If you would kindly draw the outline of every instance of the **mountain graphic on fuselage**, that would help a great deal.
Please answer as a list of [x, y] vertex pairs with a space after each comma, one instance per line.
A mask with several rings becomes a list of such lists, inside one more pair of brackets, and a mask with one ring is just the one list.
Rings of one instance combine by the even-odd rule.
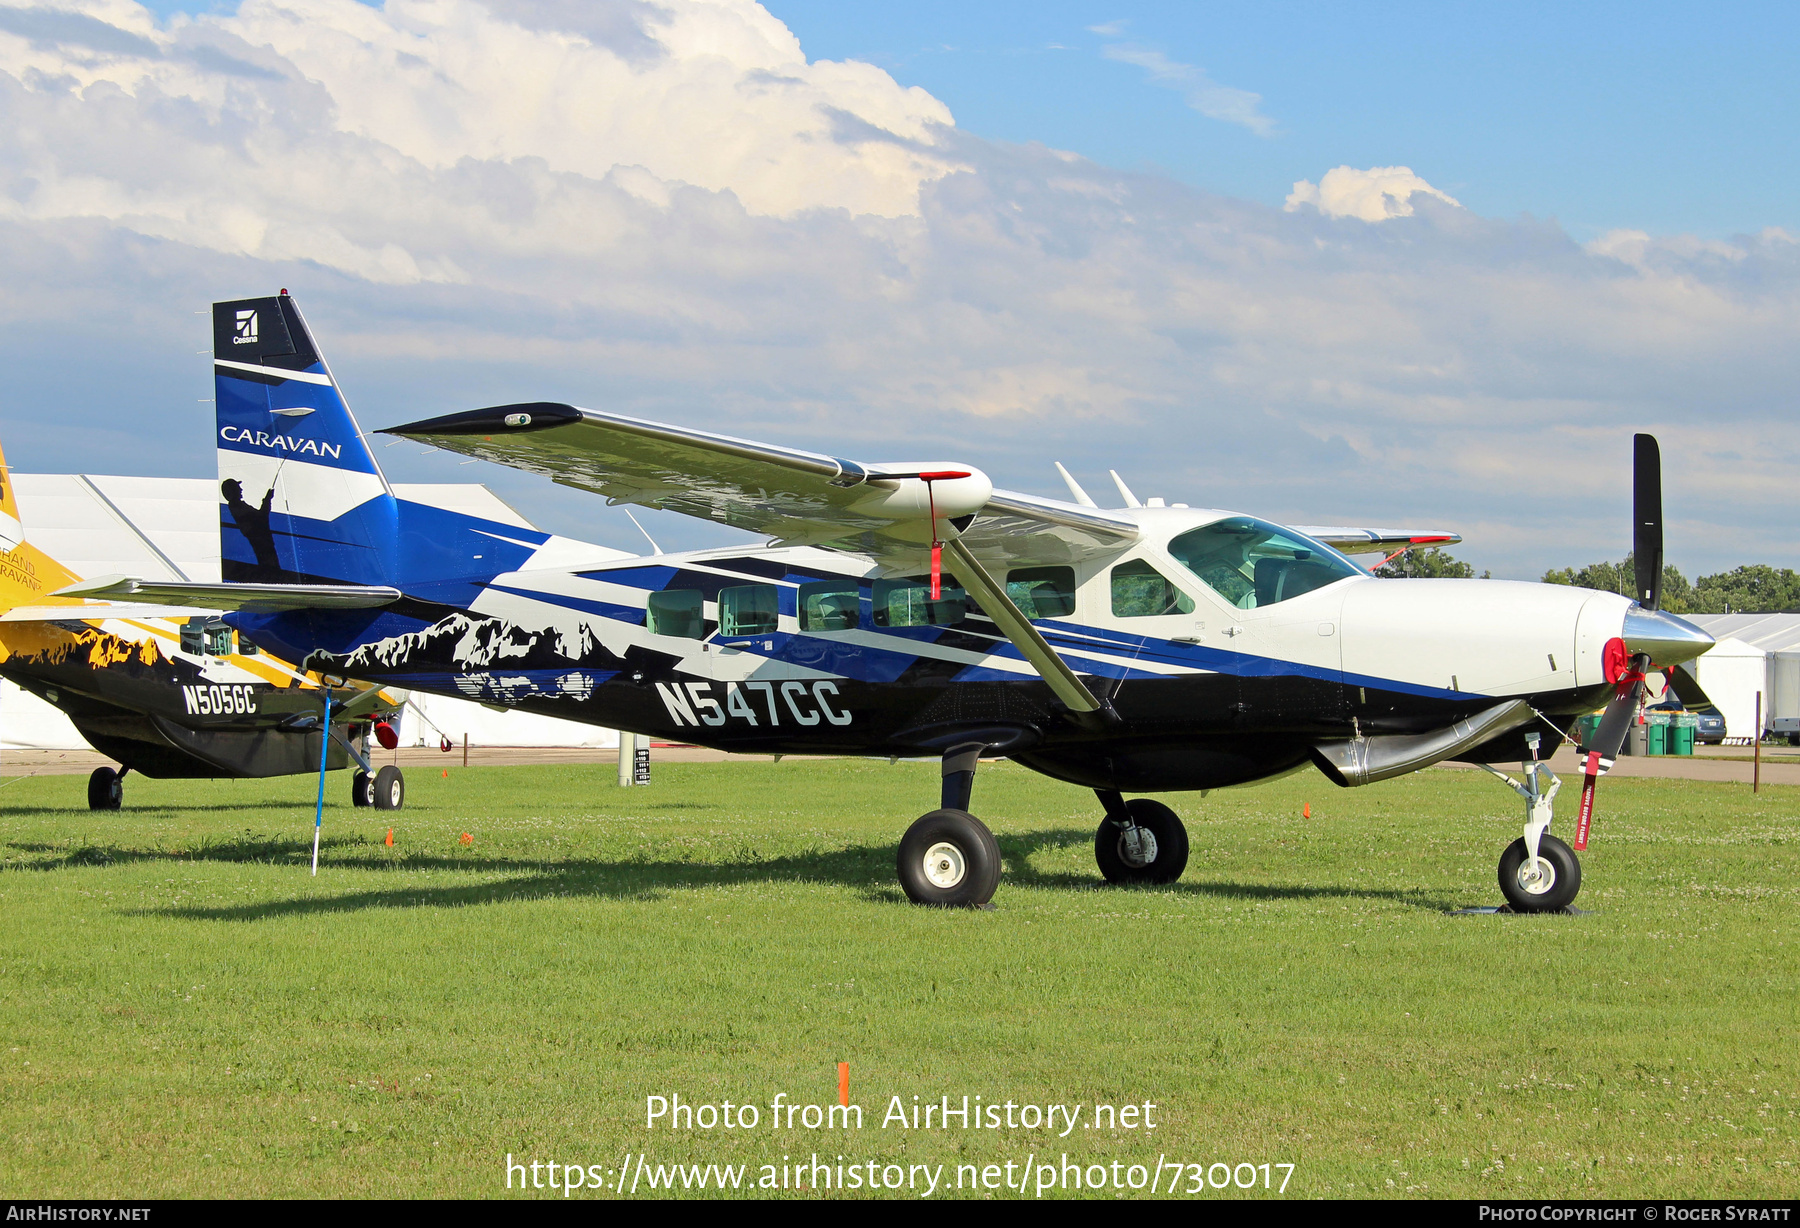
[[618, 668], [621, 659], [606, 649], [585, 625], [572, 634], [551, 627], [536, 632], [502, 619], [480, 617], [458, 612], [418, 631], [370, 643], [347, 655], [315, 653], [308, 658], [308, 667], [356, 676], [433, 671], [457, 674], [495, 670], [519, 671], [560, 670], [579, 665]]

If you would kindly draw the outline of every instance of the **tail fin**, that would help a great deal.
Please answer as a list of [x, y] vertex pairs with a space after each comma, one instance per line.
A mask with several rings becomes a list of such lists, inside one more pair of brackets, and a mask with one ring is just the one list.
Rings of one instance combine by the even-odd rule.
[[0, 451], [0, 612], [23, 605], [75, 605], [79, 601], [48, 596], [56, 590], [79, 581], [80, 577], [24, 540], [23, 528], [10, 471]]
[[222, 577], [225, 581], [381, 584], [391, 577], [398, 534], [398, 513], [395, 498], [294, 303], [284, 290], [279, 296], [214, 303], [213, 312], [221, 520]]

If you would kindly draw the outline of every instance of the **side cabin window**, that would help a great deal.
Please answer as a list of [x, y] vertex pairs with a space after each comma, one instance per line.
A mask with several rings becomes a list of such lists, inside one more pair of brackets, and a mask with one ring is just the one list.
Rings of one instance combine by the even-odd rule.
[[647, 627], [652, 634], [698, 639], [704, 638], [704, 600], [701, 591], [676, 589], [649, 593], [647, 605]]
[[179, 628], [180, 651], [193, 655], [208, 655], [219, 657], [232, 655], [233, 633], [230, 627], [221, 622], [206, 621], [199, 619], [190, 619]]
[[964, 622], [969, 605], [966, 593], [945, 579], [940, 586], [941, 600], [930, 601], [929, 577], [911, 577], [898, 580], [875, 580], [872, 591], [873, 621], [877, 627], [952, 626]]
[[1032, 620], [1065, 617], [1073, 614], [1075, 606], [1075, 575], [1072, 567], [1057, 566], [1013, 570], [1007, 574], [1006, 593], [1027, 618]]
[[722, 588], [718, 597], [720, 634], [726, 636], [749, 636], [773, 633], [778, 629], [779, 600], [777, 587], [771, 583]]
[[1250, 517], [1231, 517], [1176, 536], [1169, 545], [1169, 552], [1200, 580], [1237, 608], [1255, 608], [1275, 604], [1362, 573], [1351, 561], [1332, 549], [1299, 534]]
[[1141, 617], [1192, 613], [1195, 608], [1193, 599], [1171, 582], [1147, 560], [1137, 559], [1120, 564], [1112, 569], [1110, 580], [1112, 614], [1117, 617]]
[[853, 579], [812, 582], [799, 586], [797, 596], [799, 629], [804, 632], [855, 630], [859, 623], [859, 584]]

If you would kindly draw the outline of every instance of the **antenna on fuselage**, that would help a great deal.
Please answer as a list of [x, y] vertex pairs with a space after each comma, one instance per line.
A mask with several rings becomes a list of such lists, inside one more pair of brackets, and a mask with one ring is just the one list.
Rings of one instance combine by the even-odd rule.
[[1098, 506], [1060, 462], [1053, 462], [1057, 470], [1065, 482], [1076, 503], [1085, 507], [1096, 508]]
[[664, 553], [648, 532], [629, 509], [627, 506], [621, 509], [644, 536], [651, 547], [653, 554], [660, 555]]
[[1138, 499], [1127, 486], [1115, 469], [1108, 471], [1127, 507], [1138, 508], [1143, 506]]

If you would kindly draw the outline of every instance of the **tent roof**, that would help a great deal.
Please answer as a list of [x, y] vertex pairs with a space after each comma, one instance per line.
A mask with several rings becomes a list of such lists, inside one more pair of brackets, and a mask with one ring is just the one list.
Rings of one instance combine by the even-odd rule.
[[1691, 622], [1721, 640], [1730, 637], [1747, 642], [1767, 652], [1800, 650], [1800, 613], [1776, 613], [1772, 614], [1725, 614], [1684, 616]]

